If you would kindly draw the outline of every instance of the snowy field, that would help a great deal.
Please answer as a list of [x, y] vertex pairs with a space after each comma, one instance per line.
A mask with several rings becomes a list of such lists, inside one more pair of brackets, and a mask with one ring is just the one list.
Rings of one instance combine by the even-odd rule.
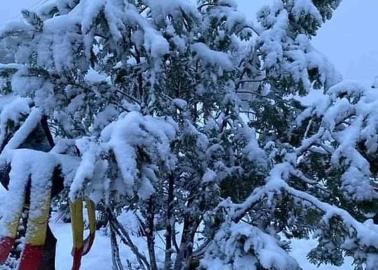
[[[83, 257], [82, 266], [81, 270], [110, 270], [112, 263], [110, 243], [109, 239], [104, 231], [98, 231], [96, 235], [96, 239], [93, 247], [91, 251], [87, 256]], [[71, 228], [70, 224], [65, 224], [57, 220], [53, 217], [50, 222], [53, 232], [58, 239], [57, 252], [57, 259], [56, 270], [65, 270], [70, 269], [72, 261], [71, 253], [72, 243]], [[347, 259], [343, 267], [338, 267], [327, 265], [323, 265], [318, 267], [310, 263], [306, 260], [306, 255], [311, 248], [315, 246], [315, 241], [299, 240], [293, 243], [292, 255], [300, 264], [304, 270], [352, 270], [351, 260]], [[120, 243], [120, 252], [125, 264], [127, 259], [133, 261], [132, 254]], [[0, 187], [0, 203], [4, 196], [4, 190]], [[144, 246], [143, 239], [133, 239], [138, 242], [140, 246]]]
[[[83, 257], [82, 266], [82, 270], [104, 270], [111, 269], [112, 260], [111, 257], [110, 241], [107, 237], [104, 232], [97, 232], [96, 239], [94, 246], [90, 253], [87, 256]], [[51, 224], [55, 235], [58, 239], [57, 258], [57, 266], [56, 270], [66, 270], [70, 268], [72, 259], [70, 253], [72, 244], [71, 233], [71, 228], [69, 224], [56, 223], [52, 220]], [[306, 256], [310, 249], [315, 246], [315, 241], [299, 240], [293, 244], [292, 256], [300, 263], [300, 266], [305, 270], [350, 270], [354, 269], [351, 265], [351, 260], [347, 259], [343, 267], [337, 267], [329, 265], [322, 265], [318, 267], [310, 263], [306, 260]], [[120, 244], [120, 251], [123, 258], [128, 257], [132, 254], [127, 252], [122, 244]], [[131, 256], [131, 261], [133, 260]]]
[[[87, 256], [83, 257], [82, 266], [82, 270], [102, 270], [111, 269], [112, 260], [110, 250], [110, 241], [104, 234], [104, 232], [97, 232], [96, 239], [94, 246], [90, 253]], [[69, 224], [56, 223], [52, 221], [51, 224], [55, 235], [58, 239], [57, 258], [57, 266], [56, 270], [66, 270], [70, 268], [72, 259], [70, 253], [72, 244], [71, 233], [71, 228]], [[310, 263], [306, 259], [307, 252], [316, 244], [313, 241], [299, 240], [293, 244], [292, 256], [296, 258], [296, 259], [304, 270], [350, 270], [354, 269], [351, 265], [351, 260], [347, 260], [344, 266], [340, 267], [337, 267], [329, 265], [322, 265], [318, 267]], [[121, 243], [120, 248], [121, 254], [126, 257], [131, 255], [122, 247]]]

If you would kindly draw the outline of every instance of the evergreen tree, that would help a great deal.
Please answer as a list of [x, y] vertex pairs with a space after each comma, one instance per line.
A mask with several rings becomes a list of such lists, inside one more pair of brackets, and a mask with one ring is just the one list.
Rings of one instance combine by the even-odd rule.
[[[121, 239], [135, 255], [135, 269], [266, 269], [289, 270], [300, 269], [299, 265], [289, 254], [289, 245], [284, 238], [305, 238], [313, 234], [319, 238], [319, 246], [308, 255], [313, 262], [340, 264], [345, 253], [354, 257], [357, 268], [377, 269], [378, 227], [369, 219], [376, 204], [377, 193], [373, 188], [375, 141], [374, 91], [360, 89], [352, 84], [338, 84], [340, 78], [324, 57], [311, 47], [311, 39], [324, 21], [328, 20], [341, 0], [282, 0], [259, 11], [257, 26], [247, 21], [232, 0], [200, 0], [196, 5], [184, 0], [51, 0], [36, 12], [23, 11], [24, 21], [10, 24], [0, 34], [0, 49], [7, 58], [0, 65], [0, 87], [3, 97], [12, 101], [2, 108], [0, 120], [0, 139], [6, 144], [0, 161], [13, 167], [10, 181], [24, 183], [29, 175], [41, 173], [39, 163], [45, 162], [44, 179], [51, 177], [55, 168], [60, 168], [71, 200], [87, 196], [96, 202], [104, 217], [104, 224], [110, 228], [114, 269], [123, 269], [119, 256], [117, 239]], [[41, 157], [39, 152], [17, 150], [23, 132], [19, 132], [8, 142], [4, 138], [10, 126], [18, 124], [21, 131], [35, 125], [41, 115], [47, 115], [57, 143], [53, 150]], [[146, 240], [146, 247], [139, 246], [133, 241], [122, 216], [130, 212], [138, 222], [141, 234]], [[157, 234], [164, 232], [164, 255], [157, 251]], [[28, 159], [28, 170], [18, 172], [20, 157]], [[317, 93], [317, 103], [307, 103]]]

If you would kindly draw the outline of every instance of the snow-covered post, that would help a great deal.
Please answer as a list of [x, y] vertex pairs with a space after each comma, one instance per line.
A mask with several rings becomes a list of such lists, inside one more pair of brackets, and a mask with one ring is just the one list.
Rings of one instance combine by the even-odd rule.
[[[0, 263], [4, 264], [14, 246], [19, 222], [24, 208], [28, 208], [28, 219], [23, 221], [26, 226], [26, 242], [22, 252], [18, 269], [36, 269], [40, 267], [51, 268], [55, 267], [55, 258], [56, 240], [51, 231], [48, 224], [51, 198], [57, 195], [63, 188], [64, 179], [60, 176], [58, 163], [46, 153], [54, 147], [54, 142], [47, 123], [47, 119], [37, 108], [30, 108], [31, 100], [14, 97], [3, 97], [1, 102], [0, 125], [0, 146], [1, 172], [0, 181], [8, 191], [5, 205], [2, 205], [0, 239]], [[40, 170], [40, 166], [45, 166], [44, 170]]]

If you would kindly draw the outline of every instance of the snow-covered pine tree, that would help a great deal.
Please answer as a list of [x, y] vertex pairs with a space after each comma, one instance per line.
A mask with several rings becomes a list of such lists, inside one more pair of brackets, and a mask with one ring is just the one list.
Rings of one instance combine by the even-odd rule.
[[[262, 9], [258, 16], [261, 28], [255, 28], [258, 38], [246, 70], [237, 88], [237, 92], [242, 94], [245, 100], [243, 108], [251, 120], [249, 124], [255, 128], [260, 142], [268, 153], [272, 167], [265, 187], [256, 189], [243, 203], [238, 204], [221, 202], [215, 217], [224, 211], [224, 219], [230, 223], [217, 232], [206, 256], [205, 267], [209, 268], [230, 267], [236, 269], [255, 263], [256, 257], [251, 256], [249, 262], [245, 262], [247, 253], [239, 250], [257, 246], [255, 233], [245, 227], [234, 223], [242, 219], [250, 219], [252, 224], [267, 231], [282, 234], [289, 238], [296, 237], [308, 237], [310, 232], [316, 232], [320, 245], [309, 254], [310, 260], [316, 263], [342, 264], [345, 254], [350, 255], [354, 258], [357, 269], [376, 269], [377, 245], [376, 240], [377, 226], [369, 219], [374, 217], [377, 200], [377, 192], [374, 188], [374, 159], [366, 152], [364, 130], [355, 131], [361, 138], [351, 142], [358, 145], [360, 153], [355, 153], [356, 158], [347, 157], [352, 152], [344, 153], [340, 159], [339, 127], [332, 127], [335, 137], [331, 137], [320, 127], [318, 109], [308, 108], [303, 111], [302, 96], [310, 103], [314, 96], [308, 94], [316, 90], [332, 96], [332, 89], [341, 89], [335, 86], [341, 79], [324, 57], [311, 47], [310, 40], [322, 23], [330, 17], [340, 1], [276, 1], [274, 5]], [[283, 265], [271, 260], [265, 262], [261, 260], [256, 269], [295, 269], [288, 259]], [[312, 147], [322, 140], [322, 147], [329, 147], [322, 156]], [[348, 83], [341, 86], [343, 95], [354, 85]], [[366, 229], [372, 233], [374, 240], [365, 238]], [[325, 106], [325, 98], [315, 103], [320, 107]], [[350, 214], [364, 224], [352, 222]], [[263, 238], [266, 246], [272, 245], [267, 238]], [[331, 203], [334, 207], [319, 201], [318, 199]], [[340, 110], [340, 117], [344, 120], [344, 113]], [[372, 123], [369, 136], [373, 136]], [[339, 144], [337, 151], [331, 147]], [[366, 114], [375, 114], [372, 110]], [[363, 250], [360, 256], [357, 250]], [[238, 226], [241, 233], [236, 233]], [[330, 111], [335, 112], [333, 107]]]
[[[67, 154], [78, 152], [70, 150], [74, 144], [83, 159], [73, 179], [66, 179], [72, 199], [83, 194], [106, 204], [112, 229], [120, 233], [120, 225], [112, 216], [127, 209], [135, 211], [148, 244], [148, 260], [137, 249], [133, 249], [142, 268], [157, 269], [162, 258], [156, 258], [155, 249], [156, 230], [166, 229], [165, 267], [178, 269], [190, 267], [195, 238], [205, 212], [212, 209], [220, 200], [219, 181], [233, 175], [247, 175], [238, 163], [245, 145], [259, 150], [253, 132], [241, 120], [237, 112], [237, 97], [234, 92], [234, 84], [237, 67], [243, 56], [242, 39], [252, 36], [245, 21], [231, 1], [216, 1], [212, 3], [201, 3], [198, 8], [183, 1], [140, 1], [125, 3], [117, 1], [59, 1], [54, 4], [50, 3], [36, 13], [24, 11], [25, 23], [11, 25], [4, 30], [2, 40], [10, 54], [15, 55], [15, 64], [2, 65], [4, 86], [2, 91], [34, 98], [35, 105], [48, 115], [58, 140], [56, 151]], [[182, 229], [182, 238], [177, 245], [175, 224]], [[172, 263], [172, 254], [177, 252], [176, 261]]]
[[[376, 89], [367, 87], [355, 82], [346, 81], [338, 84], [325, 91], [313, 90], [306, 96], [299, 99], [306, 108], [297, 118], [298, 125], [307, 127], [307, 138], [305, 138], [308, 150], [303, 153], [302, 158], [298, 165], [305, 174], [323, 186], [326, 192], [316, 192], [320, 198], [346, 210], [358, 220], [366, 223], [373, 227], [378, 223], [377, 213], [378, 193], [376, 177], [377, 169], [375, 154], [377, 150], [376, 109], [377, 96]], [[339, 219], [332, 216], [331, 222], [325, 226], [332, 226], [333, 235], [320, 231], [320, 245], [310, 253], [310, 258], [315, 262], [326, 261], [336, 264], [342, 263], [343, 258], [342, 248], [344, 244], [348, 254], [354, 257], [358, 264], [366, 260], [372, 270], [377, 267], [376, 255], [369, 254], [368, 250], [360, 254], [360, 249], [368, 248], [376, 254], [376, 250], [368, 245], [364, 248], [355, 244], [344, 242], [358, 232], [349, 232], [345, 224], [340, 223]], [[325, 244], [334, 250], [326, 253], [323, 252]], [[334, 232], [338, 231], [344, 231], [347, 236]]]
[[[335, 250], [346, 251], [355, 258], [357, 266], [365, 265], [367, 269], [375, 269], [378, 232], [376, 227], [364, 218], [359, 222], [339, 205], [332, 206], [321, 201], [334, 199], [323, 196], [331, 190], [302, 166], [301, 162], [312, 148], [307, 138], [315, 136], [316, 124], [307, 133], [296, 119], [304, 105], [298, 96], [308, 94], [312, 88], [326, 91], [339, 80], [326, 60], [310, 46], [310, 39], [323, 22], [328, 19], [340, 1], [321, 1], [299, 0], [279, 1], [259, 13], [259, 27], [247, 22], [232, 0], [200, 0], [197, 6], [185, 0], [51, 0], [36, 12], [24, 11], [24, 21], [6, 26], [0, 34], [0, 46], [8, 57], [7, 64], [0, 64], [1, 90], [4, 95], [26, 97], [35, 112], [47, 115], [57, 143], [56, 147], [44, 157], [52, 167], [60, 167], [71, 199], [89, 197], [97, 202], [107, 216], [111, 230], [114, 269], [123, 269], [118, 250], [118, 238], [136, 255], [132, 265], [136, 269], [269, 269], [290, 270], [299, 268], [298, 263], [288, 255], [288, 245], [279, 237], [307, 237], [312, 230], [319, 229], [320, 245], [318, 261], [339, 263], [329, 259]], [[2, 132], [13, 123], [29, 123], [33, 121], [31, 110], [23, 112], [13, 101], [2, 112], [1, 122]], [[141, 235], [146, 238], [147, 246], [139, 246], [133, 241], [122, 217], [127, 211], [137, 217]], [[11, 144], [1, 156], [12, 165], [19, 152]], [[41, 162], [36, 153], [28, 153], [30, 164]], [[158, 237], [162, 232], [164, 236], [163, 255], [159, 250]], [[38, 166], [29, 166], [35, 169], [21, 173], [38, 173]], [[334, 142], [320, 137], [326, 145]], [[335, 185], [336, 190], [342, 190], [343, 185]]]

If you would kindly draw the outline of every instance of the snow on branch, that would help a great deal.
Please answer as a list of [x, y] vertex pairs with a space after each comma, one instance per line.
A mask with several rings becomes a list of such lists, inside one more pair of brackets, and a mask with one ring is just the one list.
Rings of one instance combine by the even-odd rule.
[[[258, 188], [241, 204], [234, 204], [228, 201], [222, 202], [218, 207], [225, 210], [230, 215], [229, 220], [232, 222], [238, 222], [243, 219], [248, 212], [252, 210], [263, 201], [269, 205], [274, 205], [277, 196], [281, 194], [286, 194], [304, 203], [308, 207], [322, 211], [322, 216], [321, 223], [328, 224], [335, 218], [339, 219], [344, 226], [346, 226], [347, 232], [340, 247], [349, 252], [355, 252], [354, 257], [358, 258], [358, 252], [362, 249], [366, 251], [373, 249], [378, 249], [378, 225], [373, 224], [373, 220], [368, 220], [362, 223], [358, 221], [348, 212], [336, 206], [321, 201], [314, 196], [306, 192], [294, 188], [289, 185], [288, 181], [292, 176], [293, 168], [291, 164], [287, 162], [281, 164], [277, 164], [272, 170], [265, 186]], [[362, 258], [366, 261], [373, 260], [374, 254], [368, 254]], [[366, 269], [374, 269], [372, 266]]]
[[[314, 145], [335, 145], [331, 152], [330, 161], [333, 167], [342, 171], [341, 181], [345, 196], [358, 201], [367, 201], [378, 198], [378, 195], [372, 184], [372, 172], [374, 164], [374, 153], [376, 153], [378, 144], [377, 127], [378, 123], [377, 110], [377, 94], [375, 89], [371, 88], [367, 88], [357, 83], [345, 81], [338, 84], [332, 87], [324, 94], [319, 93], [316, 89], [309, 93], [308, 97], [298, 98], [306, 109], [298, 117], [297, 123], [303, 123], [303, 119], [319, 119], [316, 132], [302, 142], [302, 148], [307, 149], [309, 144]], [[315, 98], [310, 104], [306, 101], [310, 97]], [[305, 151], [301, 150], [299, 154], [304, 154]]]
[[[104, 129], [98, 142], [94, 141], [89, 138], [78, 141], [76, 144], [81, 153], [81, 162], [70, 189], [70, 198], [73, 199], [84, 189], [90, 179], [90, 185], [94, 186], [98, 183], [103, 182], [102, 176], [106, 178], [106, 171], [110, 170], [112, 166], [109, 164], [115, 162], [117, 168], [116, 179], [117, 183], [111, 183], [116, 186], [120, 194], [131, 194], [135, 191], [138, 196], [143, 199], [148, 199], [155, 191], [155, 185], [158, 180], [158, 169], [163, 167], [168, 171], [174, 169], [176, 158], [171, 152], [171, 144], [176, 135], [176, 125], [173, 120], [150, 116], [144, 116], [137, 112], [132, 112], [121, 116], [119, 120], [113, 122]], [[105, 196], [96, 194], [93, 196]]]
[[258, 228], [245, 223], [237, 223], [231, 222], [223, 224], [215, 236], [214, 239], [208, 248], [208, 250], [201, 262], [202, 266], [209, 270], [228, 269], [259, 269], [260, 266], [265, 269], [288, 270], [299, 270], [300, 268], [297, 262], [281, 247], [276, 239]]

